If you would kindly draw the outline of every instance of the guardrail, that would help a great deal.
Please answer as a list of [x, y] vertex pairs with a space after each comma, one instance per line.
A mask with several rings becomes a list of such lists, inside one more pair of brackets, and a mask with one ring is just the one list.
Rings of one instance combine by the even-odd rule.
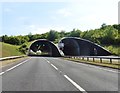
[[118, 56], [64, 56], [67, 58], [80, 59], [84, 60], [86, 57], [87, 61], [91, 60], [89, 59], [92, 58], [92, 60], [94, 63], [96, 58], [98, 60], [99, 58], [101, 64], [103, 61], [103, 59], [108, 59], [111, 65], [112, 64], [114, 59], [115, 60], [119, 63], [120, 61], [120, 57]]
[[27, 55], [24, 55], [20, 56], [12, 56], [8, 57], [0, 58], [0, 61], [8, 60], [13, 59], [21, 58], [26, 56]]

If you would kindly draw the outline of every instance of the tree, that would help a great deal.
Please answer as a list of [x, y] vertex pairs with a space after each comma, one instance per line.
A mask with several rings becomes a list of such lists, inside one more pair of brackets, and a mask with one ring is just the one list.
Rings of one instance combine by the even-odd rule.
[[54, 40], [59, 38], [59, 36], [58, 32], [54, 30], [50, 30], [50, 31], [47, 36], [47, 39], [51, 41], [56, 41]]
[[78, 30], [72, 29], [74, 30], [70, 32], [69, 37], [80, 37], [81, 31], [77, 29]]
[[60, 38], [61, 38], [65, 37], [65, 34], [66, 32], [62, 30], [63, 31], [59, 32]]
[[23, 44], [19, 47], [19, 51], [25, 54], [26, 54], [27, 50], [28, 49], [26, 44]]
[[106, 25], [107, 27], [106, 23], [104, 23], [101, 25], [101, 29], [105, 29]]

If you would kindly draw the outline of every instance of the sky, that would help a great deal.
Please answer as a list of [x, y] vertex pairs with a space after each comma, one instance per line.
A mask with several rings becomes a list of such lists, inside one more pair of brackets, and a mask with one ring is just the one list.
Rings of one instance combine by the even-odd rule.
[[59, 31], [63, 30], [69, 32], [67, 31], [72, 31], [74, 28], [79, 30], [84, 31], [101, 27], [102, 24], [105, 23], [108, 25], [118, 24], [118, 4], [119, 0], [80, 0], [64, 1], [66, 0], [58, 1], [38, 1], [40, 2], [30, 1], [29, 0], [26, 2], [21, 1], [19, 2], [9, 2], [5, 0], [7, 2], [0, 2], [0, 20], [3, 20], [1, 21], [0, 22], [0, 34], [3, 35], [26, 35], [30, 33], [30, 32], [33, 34], [41, 34], [47, 32], [51, 30], [55, 30]]

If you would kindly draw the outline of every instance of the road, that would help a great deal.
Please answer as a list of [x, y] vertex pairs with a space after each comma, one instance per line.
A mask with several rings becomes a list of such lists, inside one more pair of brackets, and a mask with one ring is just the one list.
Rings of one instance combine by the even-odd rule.
[[32, 57], [28, 59], [27, 59], [20, 63], [14, 66], [7, 68], [6, 66], [1, 74], [2, 76], [2, 91], [84, 91], [84, 93], [90, 91], [118, 91], [118, 71], [114, 69], [96, 66], [91, 65], [87, 64], [79, 63], [74, 62], [61, 59], [62, 58], [43, 57]]

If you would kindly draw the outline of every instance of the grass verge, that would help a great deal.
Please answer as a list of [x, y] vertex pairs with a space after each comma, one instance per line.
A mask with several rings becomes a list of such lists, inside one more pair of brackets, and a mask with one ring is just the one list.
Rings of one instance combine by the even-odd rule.
[[24, 54], [22, 53], [17, 49], [21, 46], [17, 46], [5, 43], [1, 42], [0, 41], [0, 45], [2, 45], [2, 50], [1, 48], [2, 53], [1, 57], [15, 56], [19, 56]]
[[5, 66], [12, 64], [16, 62], [24, 60], [25, 58], [29, 58], [27, 57], [23, 57], [21, 58], [13, 59], [1, 61], [0, 64], [0, 68], [4, 67]]

